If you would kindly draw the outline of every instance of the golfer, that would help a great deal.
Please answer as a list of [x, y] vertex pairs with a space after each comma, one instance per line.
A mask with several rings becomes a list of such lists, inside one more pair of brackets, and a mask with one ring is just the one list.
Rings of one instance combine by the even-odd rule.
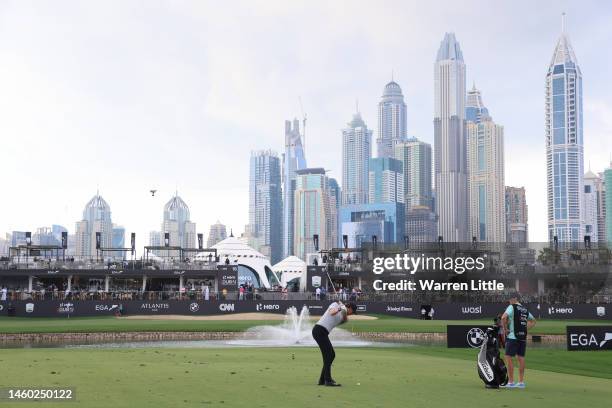
[[323, 366], [319, 380], [318, 385], [333, 386], [342, 386], [332, 379], [331, 372], [331, 366], [335, 358], [335, 354], [334, 349], [329, 339], [330, 332], [338, 325], [346, 322], [349, 316], [356, 312], [356, 305], [352, 302], [347, 303], [346, 305], [339, 301], [331, 304], [326, 311], [313, 328], [312, 333], [313, 337], [317, 343], [321, 351], [323, 359]]
[[[535, 326], [536, 322], [535, 318], [524, 306], [519, 303], [518, 294], [512, 294], [509, 300], [509, 305], [502, 316], [502, 323], [506, 337], [505, 357], [508, 373], [508, 383], [505, 388], [525, 388], [524, 377], [527, 330]], [[513, 357], [516, 357], [519, 364], [519, 382], [515, 385], [514, 378]]]

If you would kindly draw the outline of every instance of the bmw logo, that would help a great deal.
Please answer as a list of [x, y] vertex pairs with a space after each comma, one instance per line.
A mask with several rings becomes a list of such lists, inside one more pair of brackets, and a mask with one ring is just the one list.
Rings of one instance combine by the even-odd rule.
[[191, 303], [189, 307], [189, 310], [194, 313], [198, 311], [199, 311], [199, 304], [194, 302], [195, 303]]
[[473, 348], [480, 348], [484, 340], [485, 336], [485, 334], [483, 330], [479, 328], [473, 328], [468, 331], [466, 338], [468, 345]]

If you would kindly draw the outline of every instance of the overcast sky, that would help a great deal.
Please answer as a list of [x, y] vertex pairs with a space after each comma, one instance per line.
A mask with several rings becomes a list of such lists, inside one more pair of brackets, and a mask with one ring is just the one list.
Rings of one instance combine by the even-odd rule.
[[[609, 2], [521, 1], [508, 2], [338, 1], [185, 2], [177, 1], [0, 1], [0, 163], [2, 167], [0, 202], [0, 233], [54, 224], [66, 225], [72, 233], [85, 205], [98, 189], [111, 206], [113, 222], [138, 233], [138, 247], [146, 244], [145, 232], [160, 228], [163, 205], [177, 189], [189, 206], [199, 233], [218, 219], [240, 234], [248, 220], [248, 162], [251, 150], [270, 149], [283, 152], [285, 119], [300, 116], [299, 96], [308, 117], [306, 151], [308, 165], [325, 167], [341, 182], [341, 130], [354, 114], [356, 98], [366, 124], [376, 132], [376, 106], [392, 71], [403, 90], [408, 110], [408, 133], [433, 144], [433, 62], [444, 31], [454, 31], [462, 48], [467, 70], [468, 88], [475, 82], [495, 121], [505, 126], [506, 185], [527, 187], [531, 241], [546, 240], [546, 185], [544, 131], [544, 79], [561, 27], [561, 12], [567, 12], [567, 29], [584, 76], [585, 168], [598, 172], [608, 166], [612, 149], [612, 51], [612, 7]], [[152, 188], [159, 190], [155, 198], [148, 191]]]

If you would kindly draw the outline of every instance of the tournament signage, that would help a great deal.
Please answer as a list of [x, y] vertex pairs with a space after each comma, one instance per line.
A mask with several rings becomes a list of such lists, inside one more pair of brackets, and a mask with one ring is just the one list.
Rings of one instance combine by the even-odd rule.
[[588, 350], [592, 351], [597, 350], [612, 350], [612, 326], [567, 326], [567, 349], [570, 351], [581, 351]]
[[317, 288], [322, 288], [326, 286], [327, 277], [323, 267], [313, 266], [307, 266], [307, 291], [311, 292], [315, 292]]
[[477, 325], [447, 325], [447, 348], [480, 348], [484, 340], [486, 331], [489, 326]]
[[223, 267], [219, 267], [217, 272], [218, 288], [220, 292], [226, 291], [231, 292], [235, 292], [238, 287], [238, 266], [225, 266]]

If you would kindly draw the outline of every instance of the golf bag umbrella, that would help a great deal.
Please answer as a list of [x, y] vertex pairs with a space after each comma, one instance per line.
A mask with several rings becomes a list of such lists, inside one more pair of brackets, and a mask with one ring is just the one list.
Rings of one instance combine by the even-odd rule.
[[500, 347], [502, 340], [499, 333], [500, 328], [497, 324], [493, 327], [487, 328], [485, 338], [478, 354], [477, 366], [479, 377], [484, 381], [486, 388], [498, 388], [507, 384], [508, 380], [507, 368], [503, 360], [500, 355]]

